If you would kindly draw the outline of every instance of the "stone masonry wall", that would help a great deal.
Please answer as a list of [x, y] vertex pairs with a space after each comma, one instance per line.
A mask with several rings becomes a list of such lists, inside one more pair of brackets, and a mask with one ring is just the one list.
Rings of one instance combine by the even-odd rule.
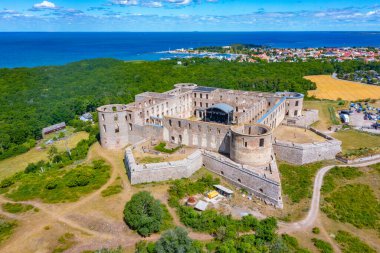
[[158, 163], [137, 165], [133, 156], [131, 148], [127, 148], [125, 155], [125, 165], [132, 185], [135, 184], [154, 182], [165, 181], [173, 179], [188, 178], [189, 177], [200, 168], [202, 167], [202, 154], [200, 150], [195, 151], [193, 154], [189, 155], [186, 159], [178, 161]]
[[[253, 194], [260, 199], [277, 207], [281, 208], [283, 207], [281, 195], [281, 183], [266, 177], [264, 173], [259, 174], [254, 171], [248, 166], [243, 166], [225, 157], [219, 156], [207, 151], [203, 153], [203, 163], [207, 169], [225, 178], [232, 183], [237, 186], [241, 187], [245, 189], [249, 192]], [[277, 171], [277, 166], [275, 161], [273, 160], [269, 166], [274, 170]]]
[[341, 141], [335, 139], [325, 134], [320, 132], [316, 129], [310, 128], [310, 130], [323, 137], [326, 139], [324, 142], [312, 143], [308, 143], [302, 144], [276, 140], [273, 144], [273, 148], [277, 159], [291, 163], [300, 165], [324, 160], [328, 160], [335, 159], [336, 155], [341, 152]]

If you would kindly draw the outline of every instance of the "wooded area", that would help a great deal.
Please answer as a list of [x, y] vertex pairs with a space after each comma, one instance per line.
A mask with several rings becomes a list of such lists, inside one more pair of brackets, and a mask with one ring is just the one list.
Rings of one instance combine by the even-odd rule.
[[[203, 85], [246, 90], [271, 91], [281, 91], [285, 90], [306, 93], [307, 90], [314, 89], [315, 85], [311, 81], [303, 79], [304, 75], [330, 74], [337, 68], [333, 63], [312, 61], [301, 63], [262, 63], [258, 64], [231, 62], [208, 59], [191, 59], [181, 60], [182, 64], [178, 65], [176, 60], [149, 62], [127, 62], [111, 59], [97, 59], [81, 61], [61, 66], [53, 66], [30, 68], [0, 69], [0, 160], [26, 151], [35, 145], [35, 140], [41, 138], [41, 128], [63, 121], [68, 122], [76, 116], [88, 111], [94, 111], [98, 105], [113, 103], [127, 103], [133, 101], [134, 95], [146, 91], [154, 91], [161, 92], [171, 89], [175, 83], [185, 82]], [[338, 65], [340, 70], [347, 71], [361, 66], [365, 63], [343, 63]]]

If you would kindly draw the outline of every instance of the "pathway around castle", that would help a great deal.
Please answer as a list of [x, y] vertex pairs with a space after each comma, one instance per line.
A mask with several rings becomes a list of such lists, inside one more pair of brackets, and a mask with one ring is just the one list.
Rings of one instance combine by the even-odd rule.
[[[96, 231], [92, 227], [73, 218], [72, 214], [81, 214], [83, 206], [90, 205], [95, 201], [103, 199], [100, 195], [101, 191], [105, 189], [112, 184], [118, 175], [121, 176], [122, 183], [124, 187], [123, 192], [120, 196], [121, 203], [120, 209], [135, 191], [129, 183], [122, 165], [116, 162], [117, 157], [113, 157], [111, 152], [106, 151], [96, 145], [90, 151], [87, 161], [94, 159], [94, 156], [102, 158], [111, 165], [111, 171], [110, 180], [99, 189], [74, 203], [60, 204], [48, 204], [37, 201], [22, 201], [18, 203], [31, 204], [40, 209], [40, 213], [35, 213], [32, 220], [28, 219], [28, 216], [20, 216], [6, 213], [0, 210], [1, 214], [28, 224], [31, 229], [25, 230], [23, 229], [17, 230], [13, 240], [10, 240], [0, 248], [6, 252], [19, 252], [24, 247], [18, 243], [17, 238], [23, 238], [27, 241], [34, 241], [35, 236], [42, 230], [44, 226], [57, 222], [77, 231], [81, 232], [85, 236], [79, 239], [76, 245], [66, 252], [82, 252], [83, 250], [94, 249], [105, 247], [113, 248], [121, 245], [125, 247], [131, 247], [142, 238], [136, 234], [127, 231], [121, 232], [116, 230], [112, 232], [100, 231]], [[316, 225], [319, 212], [320, 198], [321, 195], [320, 190], [323, 183], [323, 179], [327, 172], [335, 166], [334, 164], [320, 169], [317, 174], [314, 183], [313, 194], [310, 209], [306, 217], [302, 220], [297, 222], [291, 223], [279, 222], [279, 233], [287, 233], [309, 231], [312, 227]], [[204, 241], [213, 239], [209, 234], [190, 232], [190, 238]], [[341, 167], [352, 166], [362, 167], [380, 162], [380, 158], [369, 162], [347, 165], [335, 165]], [[174, 210], [168, 208], [174, 219], [175, 225], [182, 226]], [[333, 245], [336, 252], [341, 252], [334, 243], [322, 227], [321, 230]], [[157, 240], [160, 236], [157, 234], [145, 239], [150, 240]], [[0, 203], [9, 202], [14, 202], [0, 196]], [[45, 251], [40, 249], [40, 253]], [[160, 196], [164, 198], [167, 196]]]
[[280, 222], [279, 225], [280, 226], [279, 233], [287, 233], [302, 229], [311, 228], [317, 219], [320, 207], [321, 188], [323, 183], [323, 179], [327, 172], [334, 167], [349, 167], [347, 166], [363, 167], [375, 164], [380, 163], [380, 159], [376, 159], [368, 162], [344, 165], [332, 165], [324, 167], [318, 171], [316, 177], [314, 181], [313, 192], [311, 204], [309, 211], [307, 215], [303, 220], [296, 222], [290, 223]]

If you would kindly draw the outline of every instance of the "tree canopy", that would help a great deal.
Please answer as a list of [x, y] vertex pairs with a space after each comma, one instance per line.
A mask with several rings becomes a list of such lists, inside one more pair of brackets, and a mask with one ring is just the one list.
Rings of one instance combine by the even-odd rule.
[[137, 231], [141, 235], [145, 237], [155, 232], [160, 231], [161, 226], [163, 222], [164, 216], [164, 210], [163, 210], [160, 202], [152, 197], [149, 192], [143, 191], [132, 196], [130, 201], [126, 203], [124, 211], [124, 218], [126, 222], [130, 228]]

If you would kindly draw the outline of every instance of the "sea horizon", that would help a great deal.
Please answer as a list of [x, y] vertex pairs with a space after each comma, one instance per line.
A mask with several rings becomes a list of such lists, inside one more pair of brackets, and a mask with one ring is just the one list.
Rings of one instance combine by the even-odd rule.
[[0, 68], [31, 67], [54, 65], [61, 65], [86, 59], [101, 58], [113, 58], [128, 61], [138, 60], [155, 61], [168, 56], [164, 54], [158, 54], [158, 52], [181, 48], [194, 48], [204, 46], [224, 46], [232, 44], [252, 44], [277, 48], [337, 47], [380, 47], [380, 31], [257, 31], [234, 31], [222, 32], [216, 31], [204, 32], [200, 31], [180, 32], [156, 32], [152, 31], [138, 32], [105, 32], [101, 31], [71, 32], [27, 32], [0, 32]]

